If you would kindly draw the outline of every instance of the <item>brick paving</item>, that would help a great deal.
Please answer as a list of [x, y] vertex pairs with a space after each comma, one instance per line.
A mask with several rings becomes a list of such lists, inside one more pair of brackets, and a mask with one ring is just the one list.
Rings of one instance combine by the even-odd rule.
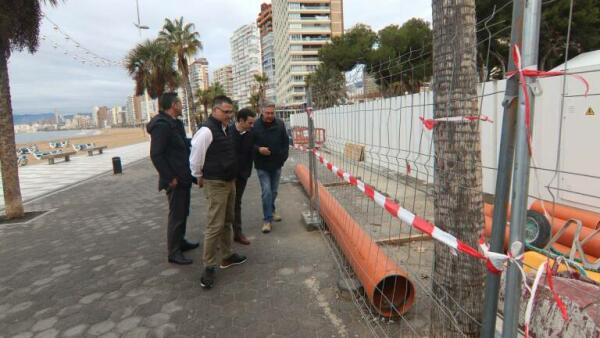
[[[51, 210], [47, 214], [26, 224], [14, 225], [0, 225], [0, 338], [17, 337], [364, 337], [369, 335], [360, 318], [360, 313], [351, 301], [338, 297], [337, 283], [339, 275], [326, 243], [318, 232], [306, 232], [301, 221], [301, 211], [307, 209], [306, 199], [300, 187], [294, 184], [281, 184], [279, 207], [285, 221], [274, 224], [274, 231], [267, 235], [260, 234], [261, 216], [259, 187], [254, 172], [245, 195], [244, 206], [245, 233], [253, 241], [249, 247], [234, 244], [234, 248], [250, 257], [246, 264], [218, 272], [215, 289], [202, 290], [199, 284], [201, 270], [201, 248], [188, 253], [195, 261], [193, 265], [184, 267], [168, 264], [166, 260], [166, 196], [156, 191], [156, 173], [147, 159], [125, 168], [124, 175], [104, 175], [69, 189], [36, 200], [27, 206], [28, 210]], [[201, 241], [206, 205], [202, 190], [194, 187], [192, 195], [192, 210], [188, 224], [188, 238]]]

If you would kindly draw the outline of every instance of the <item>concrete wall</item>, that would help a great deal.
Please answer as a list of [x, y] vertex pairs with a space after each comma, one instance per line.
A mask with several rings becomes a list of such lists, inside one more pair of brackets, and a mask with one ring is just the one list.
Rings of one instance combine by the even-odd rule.
[[[533, 159], [530, 183], [530, 196], [558, 202], [600, 212], [600, 134], [600, 70], [580, 68], [570, 70], [583, 76], [590, 83], [590, 94], [584, 97], [585, 87], [582, 82], [573, 77], [559, 77], [539, 79], [540, 92], [536, 98], [533, 122]], [[427, 182], [433, 183], [433, 157], [432, 132], [423, 128], [418, 116], [433, 117], [433, 93], [427, 92], [335, 107], [315, 112], [315, 126], [326, 130], [326, 147], [335, 151], [343, 151], [344, 144], [349, 143], [366, 145], [366, 161], [370, 163], [407, 174], [407, 163], [411, 168], [410, 175]], [[481, 122], [482, 171], [484, 192], [493, 194], [495, 189], [496, 172], [503, 112], [502, 101], [507, 80], [482, 83], [479, 89], [481, 114], [489, 116], [495, 123]], [[291, 115], [291, 127], [307, 126], [306, 114]], [[585, 115], [589, 107], [596, 115]], [[563, 102], [563, 82], [566, 78]]]

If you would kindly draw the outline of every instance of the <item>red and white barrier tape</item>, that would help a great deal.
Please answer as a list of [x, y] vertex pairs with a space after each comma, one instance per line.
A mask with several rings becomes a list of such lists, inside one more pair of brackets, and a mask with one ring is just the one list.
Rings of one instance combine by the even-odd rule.
[[422, 116], [419, 118], [423, 124], [426, 129], [431, 130], [438, 124], [441, 122], [468, 122], [479, 121], [477, 120], [493, 123], [492, 119], [485, 115], [476, 115], [472, 116], [460, 116], [446, 117], [431, 119], [426, 119]]
[[[312, 152], [327, 169], [348, 183], [358, 188], [361, 192], [386, 210], [393, 216], [398, 218], [413, 227], [450, 247], [453, 252], [460, 251], [478, 259], [486, 260], [486, 267], [490, 272], [498, 274], [504, 270], [508, 261], [515, 263], [523, 259], [523, 255], [517, 256], [489, 251], [489, 246], [482, 237], [478, 242], [482, 253], [432, 224], [426, 220], [401, 207], [398, 203], [388, 198], [374, 188], [339, 168], [324, 158], [316, 149], [311, 150], [295, 144], [294, 148], [306, 152]], [[530, 298], [527, 304], [525, 316], [525, 332], [527, 338], [536, 293], [540, 282], [542, 273], [546, 270], [546, 279], [555, 301], [560, 310], [566, 322], [569, 318], [564, 304], [554, 289], [552, 272], [547, 261], [539, 266], [531, 288], [527, 283], [526, 275], [521, 264], [516, 264], [522, 275], [524, 287], [530, 292]]]
[[[336, 166], [323, 157], [316, 149], [311, 151], [327, 169], [343, 180], [352, 185], [357, 187], [360, 191], [393, 216], [435, 239], [451, 248], [454, 252], [459, 251], [481, 260], [485, 260], [487, 269], [494, 273], [500, 273], [504, 270], [505, 264], [511, 257], [504, 254], [489, 251], [486, 244], [480, 241], [480, 246], [483, 253], [463, 242], [459, 240], [454, 236], [437, 227], [426, 220], [401, 207], [398, 203], [382, 194], [372, 186], [367, 184]], [[307, 148], [295, 145], [294, 148], [302, 151], [309, 152]]]

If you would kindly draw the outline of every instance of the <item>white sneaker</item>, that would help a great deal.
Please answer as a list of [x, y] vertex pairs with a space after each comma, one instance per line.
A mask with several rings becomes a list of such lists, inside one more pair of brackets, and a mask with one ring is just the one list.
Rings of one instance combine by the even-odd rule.
[[263, 233], [267, 233], [271, 232], [272, 226], [270, 222], [265, 222], [262, 227], [262, 231]]
[[282, 217], [276, 212], [273, 212], [273, 221], [278, 222], [282, 221]]

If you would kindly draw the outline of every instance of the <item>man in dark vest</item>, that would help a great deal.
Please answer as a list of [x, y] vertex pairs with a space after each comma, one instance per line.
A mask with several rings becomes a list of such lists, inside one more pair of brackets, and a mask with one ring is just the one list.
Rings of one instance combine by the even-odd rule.
[[234, 139], [228, 127], [233, 115], [233, 103], [227, 96], [218, 96], [214, 98], [211, 115], [201, 128], [197, 131], [192, 140], [192, 149], [190, 157], [190, 164], [192, 175], [198, 179], [198, 184], [200, 188], [204, 187], [208, 205], [208, 220], [204, 233], [204, 251], [203, 255], [204, 271], [201, 278], [200, 283], [203, 288], [209, 289], [213, 287], [218, 261], [217, 257], [219, 247], [222, 259], [219, 265], [222, 269], [241, 264], [248, 259], [244, 256], [231, 251], [232, 237], [232, 225], [234, 221], [235, 187], [235, 179], [237, 175], [237, 162]]
[[252, 129], [256, 117], [256, 113], [246, 107], [237, 112], [236, 117], [236, 123], [230, 126], [231, 132], [235, 140], [238, 169], [236, 181], [235, 219], [233, 225], [234, 237], [234, 241], [244, 245], [249, 245], [250, 241], [245, 236], [242, 231], [241, 207], [243, 195], [247, 184], [247, 180], [251, 175], [253, 164], [254, 151], [255, 151]]
[[262, 113], [260, 118], [256, 122], [253, 129], [256, 153], [255, 162], [255, 166], [261, 187], [261, 195], [264, 220], [262, 228], [262, 233], [269, 233], [272, 229], [272, 222], [282, 220], [276, 210], [275, 203], [277, 197], [279, 184], [281, 173], [281, 169], [288, 157], [289, 151], [289, 140], [285, 126], [283, 121], [275, 117], [275, 105], [272, 103], [265, 103], [262, 107]]
[[168, 261], [177, 264], [191, 264], [192, 260], [185, 257], [182, 252], [197, 248], [199, 243], [188, 242], [184, 238], [186, 231], [186, 222], [189, 214], [191, 186], [195, 179], [191, 174], [189, 165], [190, 141], [186, 136], [183, 123], [178, 118], [182, 113], [182, 104], [176, 93], [164, 93], [159, 99], [160, 112], [147, 124], [147, 130], [151, 137], [151, 144], [150, 155], [152, 162], [159, 174], [159, 191], [166, 190], [169, 204], [169, 210], [167, 232]]

